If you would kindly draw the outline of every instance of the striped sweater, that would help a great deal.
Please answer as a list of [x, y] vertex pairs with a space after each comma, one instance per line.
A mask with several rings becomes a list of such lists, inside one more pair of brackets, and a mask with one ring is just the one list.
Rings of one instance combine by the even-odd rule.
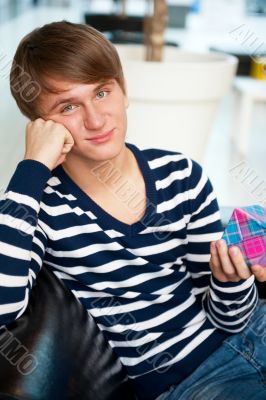
[[[194, 371], [221, 343], [229, 335], [242, 331], [257, 303], [257, 294], [253, 277], [236, 283], [221, 283], [211, 275], [209, 264], [209, 242], [221, 238], [222, 228], [216, 198], [210, 182], [198, 164], [181, 154], [157, 149], [140, 150], [132, 144], [126, 144], [133, 153], [137, 161], [146, 185], [146, 211], [141, 220], [129, 225], [114, 218], [99, 206], [72, 181], [61, 166], [50, 172], [46, 166], [34, 160], [24, 160], [19, 163], [6, 191], [1, 197], [0, 210], [0, 325], [6, 324], [22, 315], [27, 305], [30, 291], [43, 264], [61, 279], [94, 318], [110, 344], [121, 360], [134, 384], [138, 398], [147, 400], [154, 399], [171, 385], [179, 383]], [[122, 182], [116, 195], [129, 206], [129, 212], [136, 212], [141, 200], [136, 189], [127, 182]], [[107, 161], [93, 171], [110, 188], [114, 179], [119, 179]]]

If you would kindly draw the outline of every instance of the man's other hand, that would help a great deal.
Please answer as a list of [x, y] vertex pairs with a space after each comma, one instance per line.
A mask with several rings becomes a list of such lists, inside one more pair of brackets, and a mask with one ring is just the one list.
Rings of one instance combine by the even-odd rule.
[[242, 279], [248, 279], [253, 273], [258, 281], [262, 282], [266, 281], [266, 268], [260, 265], [255, 265], [248, 267], [240, 250], [237, 246], [233, 246], [228, 249], [227, 244], [223, 239], [211, 243], [211, 253], [210, 266], [213, 274], [216, 279], [222, 282], [237, 282]]

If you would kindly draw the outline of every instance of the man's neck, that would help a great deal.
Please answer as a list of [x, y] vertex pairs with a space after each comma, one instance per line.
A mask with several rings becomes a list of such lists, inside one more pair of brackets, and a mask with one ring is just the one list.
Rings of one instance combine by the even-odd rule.
[[73, 154], [69, 155], [67, 159], [62, 165], [64, 169], [71, 178], [82, 190], [91, 194], [92, 195], [102, 191], [104, 187], [105, 178], [115, 176], [117, 179], [119, 175], [124, 178], [133, 179], [136, 172], [136, 162], [134, 157], [130, 150], [125, 145], [120, 152], [115, 158], [108, 160], [94, 161], [96, 160], [88, 160], [78, 157]]

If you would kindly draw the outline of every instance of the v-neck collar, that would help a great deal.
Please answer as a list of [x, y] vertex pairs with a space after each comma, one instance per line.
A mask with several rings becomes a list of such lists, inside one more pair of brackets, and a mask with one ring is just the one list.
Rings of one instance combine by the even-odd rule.
[[134, 144], [125, 143], [127, 147], [131, 150], [136, 159], [144, 180], [146, 192], [146, 208], [143, 217], [138, 221], [132, 224], [125, 223], [117, 219], [102, 208], [86, 193], [75, 183], [65, 171], [61, 165], [55, 169], [54, 173], [67, 188], [71, 194], [73, 194], [86, 210], [90, 210], [97, 218], [101, 227], [106, 230], [113, 229], [125, 235], [132, 236], [145, 229], [149, 221], [156, 219], [156, 207], [157, 209], [156, 194], [155, 181], [153, 173], [148, 163], [141, 150], [139, 150]]

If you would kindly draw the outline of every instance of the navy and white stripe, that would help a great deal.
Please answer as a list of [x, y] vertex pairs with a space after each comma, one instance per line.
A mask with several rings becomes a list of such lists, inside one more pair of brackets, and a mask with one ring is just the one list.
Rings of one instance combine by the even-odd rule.
[[228, 335], [241, 331], [246, 324], [257, 302], [257, 294], [253, 278], [235, 283], [221, 283], [211, 276], [209, 265], [209, 243], [221, 237], [222, 230], [217, 202], [211, 184], [199, 165], [181, 154], [157, 149], [141, 150], [132, 145], [126, 144], [135, 156], [143, 175], [146, 186], [146, 212], [141, 220], [131, 225], [120, 222], [103, 210], [78, 187], [66, 174], [60, 165], [51, 173], [42, 163], [30, 160], [20, 162], [5, 193], [0, 200], [0, 324], [8, 323], [21, 315], [27, 305], [30, 290], [43, 263], [59, 277], [93, 316], [109, 342], [127, 369], [129, 375], [134, 381], [138, 397], [145, 400], [154, 399], [171, 385], [184, 379], [217, 348]]

